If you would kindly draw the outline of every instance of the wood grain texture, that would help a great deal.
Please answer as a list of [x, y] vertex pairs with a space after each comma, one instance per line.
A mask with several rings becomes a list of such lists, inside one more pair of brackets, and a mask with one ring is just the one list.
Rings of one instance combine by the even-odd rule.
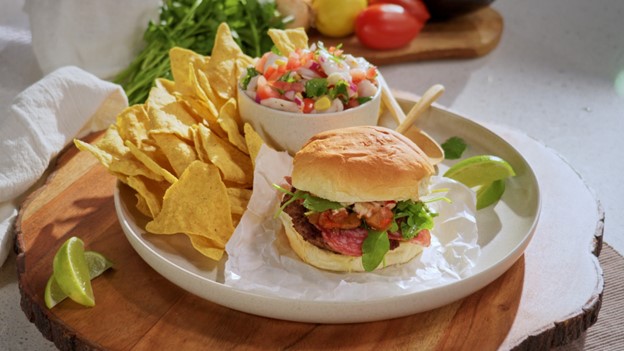
[[364, 57], [372, 63], [377, 65], [381, 65], [412, 61], [458, 58], [472, 58], [485, 55], [493, 50], [498, 44], [502, 35], [504, 25], [502, 16], [493, 8], [487, 7], [477, 11], [445, 21], [427, 23], [419, 35], [405, 47], [391, 50], [373, 50], [362, 45], [355, 36], [351, 36], [343, 38], [329, 38], [314, 34], [310, 34], [310, 42], [322, 41], [326, 46], [343, 44], [345, 51], [354, 55]]

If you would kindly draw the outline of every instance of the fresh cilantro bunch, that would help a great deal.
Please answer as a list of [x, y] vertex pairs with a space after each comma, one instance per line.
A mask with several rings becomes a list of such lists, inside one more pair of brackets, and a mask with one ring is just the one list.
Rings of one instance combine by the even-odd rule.
[[164, 0], [160, 10], [159, 21], [149, 23], [143, 37], [145, 46], [129, 66], [115, 77], [114, 82], [122, 85], [131, 104], [142, 103], [146, 100], [150, 90], [156, 78], [172, 78], [169, 61], [169, 50], [176, 46], [189, 49], [203, 55], [211, 55], [217, 29], [220, 23], [224, 22], [228, 24], [237, 43], [248, 56], [256, 57], [271, 49], [273, 44], [267, 33], [269, 28], [283, 29], [285, 24], [284, 19], [278, 12], [274, 1], [268, 0]]

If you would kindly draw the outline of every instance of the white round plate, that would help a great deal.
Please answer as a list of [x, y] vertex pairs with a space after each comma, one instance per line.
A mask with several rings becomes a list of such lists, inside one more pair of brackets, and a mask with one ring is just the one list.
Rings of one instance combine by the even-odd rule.
[[[418, 120], [417, 125], [441, 143], [453, 135], [463, 138], [469, 146], [462, 158], [480, 154], [492, 154], [503, 158], [512, 165], [517, 175], [507, 181], [507, 187], [502, 199], [496, 205], [477, 211], [477, 223], [479, 230], [479, 241], [482, 251], [471, 273], [463, 279], [419, 292], [385, 298], [360, 301], [328, 301], [289, 299], [239, 290], [224, 284], [224, 269], [226, 257], [218, 263], [211, 261], [195, 251], [185, 235], [154, 235], [145, 232], [144, 227], [147, 219], [134, 208], [136, 201], [133, 190], [119, 182], [115, 190], [114, 197], [117, 214], [122, 228], [132, 246], [145, 261], [160, 274], [183, 289], [215, 303], [241, 311], [262, 316], [294, 321], [318, 323], [347, 323], [372, 321], [400, 317], [433, 309], [463, 298], [477, 291], [503, 274], [523, 253], [533, 235], [540, 211], [540, 200], [537, 180], [530, 166], [514, 148], [493, 132], [466, 118], [434, 106]], [[439, 167], [441, 175], [454, 162], [444, 161]], [[381, 123], [392, 124], [383, 118]], [[403, 105], [413, 104], [403, 101]]]

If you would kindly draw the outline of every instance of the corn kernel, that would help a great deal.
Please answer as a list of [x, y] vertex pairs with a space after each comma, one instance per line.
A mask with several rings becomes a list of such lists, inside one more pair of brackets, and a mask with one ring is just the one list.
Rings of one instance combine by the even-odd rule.
[[323, 96], [315, 102], [314, 106], [315, 110], [321, 111], [324, 110], [328, 109], [331, 105], [331, 101], [327, 96]]

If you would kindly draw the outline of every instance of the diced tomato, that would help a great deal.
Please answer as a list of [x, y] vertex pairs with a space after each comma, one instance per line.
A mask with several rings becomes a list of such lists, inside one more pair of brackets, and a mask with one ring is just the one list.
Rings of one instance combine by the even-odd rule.
[[376, 67], [372, 66], [367, 69], [366, 76], [367, 79], [372, 80], [377, 76], [377, 71]]
[[321, 228], [326, 229], [352, 229], [357, 228], [361, 225], [361, 221], [358, 217], [356, 213], [350, 213], [345, 209], [343, 208], [339, 210], [328, 210], [321, 213], [318, 224]]
[[267, 59], [267, 57], [269, 53], [265, 53], [257, 62], [255, 66], [256, 71], [263, 73], [264, 71], [264, 67], [266, 63]]
[[314, 100], [311, 98], [304, 98], [303, 101], [303, 112], [306, 113], [310, 113], [314, 108]]
[[353, 69], [349, 71], [351, 72], [350, 73], [353, 83], [357, 84], [366, 79], [366, 73], [364, 70], [360, 69]]
[[289, 82], [281, 81], [277, 80], [279, 81], [274, 81], [269, 83], [270, 85], [276, 89], [283, 91], [288, 91], [303, 92], [305, 87], [303, 82]]
[[291, 54], [288, 59], [288, 61], [286, 67], [287, 70], [295, 70], [301, 66], [301, 61], [299, 55]]
[[356, 100], [358, 99], [350, 99], [347, 104], [348, 109], [349, 108], [353, 108], [358, 106], [361, 104]]
[[280, 96], [279, 92], [278, 92], [269, 85], [267, 83], [266, 85], [258, 86], [256, 91], [256, 95], [257, 99], [262, 100], [270, 98], [279, 98]]
[[391, 209], [382, 205], [381, 207], [377, 207], [370, 211], [370, 216], [365, 217], [366, 223], [374, 229], [379, 230], [385, 230], [389, 227], [392, 222], [394, 215]]

